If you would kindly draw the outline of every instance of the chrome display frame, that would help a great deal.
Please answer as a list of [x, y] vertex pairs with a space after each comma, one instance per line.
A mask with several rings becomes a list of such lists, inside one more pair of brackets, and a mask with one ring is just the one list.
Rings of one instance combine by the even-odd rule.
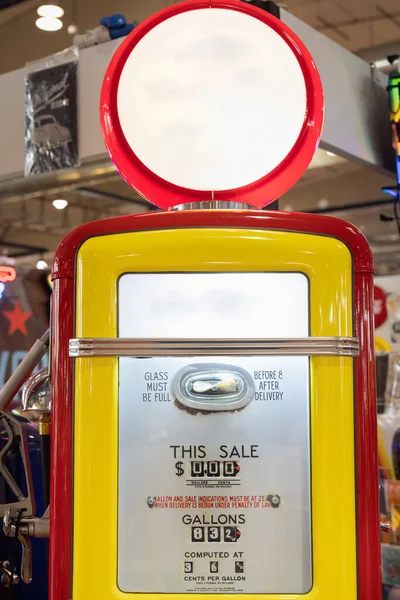
[[70, 358], [91, 357], [139, 357], [186, 356], [303, 356], [332, 356], [355, 357], [359, 356], [359, 342], [357, 338], [351, 337], [306, 337], [304, 338], [265, 339], [256, 338], [242, 339], [192, 339], [170, 338], [162, 339], [144, 338], [140, 339], [130, 338], [79, 338], [71, 339], [69, 343], [69, 354]]

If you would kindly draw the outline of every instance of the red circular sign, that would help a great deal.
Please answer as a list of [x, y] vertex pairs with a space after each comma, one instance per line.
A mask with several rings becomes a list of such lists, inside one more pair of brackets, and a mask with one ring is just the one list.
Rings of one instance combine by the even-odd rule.
[[164, 209], [191, 202], [213, 200], [238, 202], [260, 208], [279, 198], [299, 179], [309, 165], [318, 144], [323, 122], [323, 92], [316, 66], [305, 46], [286, 25], [262, 9], [234, 0], [194, 0], [174, 5], [157, 13], [133, 30], [116, 52], [107, 70], [101, 93], [101, 126], [108, 151], [121, 176], [146, 199]]
[[382, 326], [386, 321], [388, 317], [386, 298], [386, 293], [379, 287], [374, 285], [374, 315], [375, 327], [376, 329]]

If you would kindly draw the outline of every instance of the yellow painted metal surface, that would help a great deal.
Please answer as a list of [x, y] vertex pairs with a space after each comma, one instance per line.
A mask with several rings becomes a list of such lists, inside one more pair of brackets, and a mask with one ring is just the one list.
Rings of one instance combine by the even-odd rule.
[[[181, 229], [128, 233], [92, 238], [84, 243], [78, 254], [76, 293], [76, 337], [117, 337], [117, 279], [123, 272], [250, 272], [296, 271], [306, 273], [310, 282], [311, 336], [352, 336], [352, 261], [348, 249], [335, 238], [277, 231], [221, 229]], [[356, 600], [356, 533], [353, 392], [353, 362], [351, 358], [315, 357], [311, 359], [311, 440], [313, 587], [308, 594], [266, 594], [267, 600]], [[117, 586], [117, 530], [118, 358], [84, 358], [75, 360], [74, 416], [75, 420], [73, 559], [73, 600], [127, 600], [136, 594], [122, 593]], [[200, 596], [196, 594], [178, 594], [184, 600]], [[282, 522], [282, 535], [291, 536]], [[163, 600], [170, 600], [175, 594], [163, 594]], [[219, 595], [207, 594], [213, 600]], [[161, 594], [147, 594], [152, 598]]]
[[383, 414], [378, 415], [378, 445], [379, 467], [383, 477], [392, 481], [398, 480], [395, 473], [392, 451], [394, 437], [400, 426], [400, 415], [396, 409]]

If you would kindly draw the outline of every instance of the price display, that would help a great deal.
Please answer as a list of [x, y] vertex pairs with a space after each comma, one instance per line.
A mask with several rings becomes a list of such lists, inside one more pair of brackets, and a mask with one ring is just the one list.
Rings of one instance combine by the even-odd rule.
[[224, 477], [224, 478], [237, 476], [240, 470], [240, 467], [238, 463], [234, 461], [191, 461], [191, 477]]

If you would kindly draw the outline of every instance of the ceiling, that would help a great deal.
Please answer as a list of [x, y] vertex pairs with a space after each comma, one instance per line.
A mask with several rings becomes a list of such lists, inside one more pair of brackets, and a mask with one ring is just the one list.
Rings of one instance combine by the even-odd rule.
[[289, 11], [308, 24], [341, 45], [354, 52], [386, 43], [400, 41], [400, 3], [396, 0], [287, 0], [284, 3]]
[[[400, 272], [400, 238], [395, 221], [379, 219], [381, 214], [391, 217], [394, 211], [389, 199], [380, 189], [386, 185], [393, 185], [393, 180], [366, 169], [337, 156], [331, 156], [319, 149], [312, 164], [298, 183], [279, 202], [280, 208], [287, 210], [330, 212], [359, 226], [366, 235], [373, 247], [378, 271], [383, 273]], [[31, 262], [41, 255], [50, 259], [61, 238], [71, 229], [84, 222], [104, 217], [148, 211], [153, 209], [122, 181], [115, 172], [103, 180], [61, 192], [70, 204], [66, 210], [58, 211], [51, 204], [57, 193], [36, 193], [34, 197], [17, 197], [2, 200], [0, 183], [0, 253], [16, 257], [19, 262]], [[75, 14], [80, 33], [94, 28], [103, 16], [118, 11], [126, 15], [128, 21], [142, 20], [157, 10], [175, 2], [168, 0], [119, 0], [118, 5], [112, 0], [60, 0], [65, 12], [64, 29], [56, 33], [46, 33], [38, 30], [34, 24], [38, 1], [13, 2], [11, 7], [3, 8], [8, 0], [0, 0], [0, 63], [0, 73], [19, 68], [29, 61], [58, 51], [70, 45], [72, 40], [65, 29]], [[379, 60], [400, 49], [400, 0], [285, 0], [281, 5], [296, 16], [339, 44], [371, 61]]]
[[27, 1], [25, 0], [0, 0], [0, 10], [1, 10], [12, 7], [13, 6], [22, 2]]
[[[39, 0], [0, 0], [0, 25], [2, 29], [0, 39], [0, 73], [19, 68], [27, 62], [61, 50], [70, 45], [72, 40], [66, 29], [72, 20], [76, 22], [80, 33], [96, 27], [103, 16], [114, 13], [116, 9], [127, 17], [128, 22], [141, 21], [160, 9], [176, 3], [176, 0], [119, 0], [117, 4], [112, 0], [61, 0], [60, 3], [65, 11], [63, 29], [58, 32], [42, 32], [35, 27], [36, 10]], [[277, 3], [309, 25], [351, 51], [358, 53], [387, 44], [400, 42], [400, 3], [395, 0], [278, 0]]]

